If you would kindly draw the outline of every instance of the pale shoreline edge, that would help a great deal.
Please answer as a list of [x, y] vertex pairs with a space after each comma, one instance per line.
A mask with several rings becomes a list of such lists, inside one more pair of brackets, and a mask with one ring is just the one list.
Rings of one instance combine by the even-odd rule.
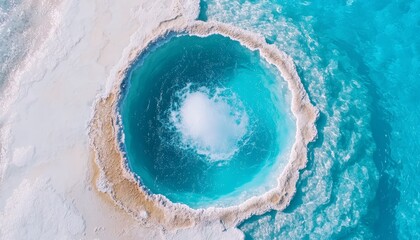
[[[221, 221], [226, 227], [233, 227], [251, 215], [262, 214], [273, 209], [282, 210], [288, 206], [296, 190], [296, 183], [299, 177], [299, 170], [306, 166], [307, 158], [308, 143], [314, 140], [317, 134], [315, 123], [319, 114], [318, 110], [312, 105], [297, 73], [292, 59], [273, 45], [267, 44], [262, 36], [238, 28], [231, 25], [217, 22], [187, 21], [181, 15], [172, 20], [161, 23], [141, 45], [132, 49], [114, 78], [112, 87], [107, 95], [102, 97], [96, 102], [89, 130], [90, 143], [95, 155], [95, 161], [99, 169], [99, 176], [94, 180], [95, 186], [99, 191], [107, 193], [117, 206], [123, 209], [144, 225], [159, 225], [166, 229], [174, 229], [190, 227], [205, 222]], [[279, 174], [277, 187], [257, 197], [253, 197], [238, 205], [224, 208], [192, 209], [183, 204], [173, 203], [162, 195], [148, 193], [138, 183], [135, 176], [127, 168], [122, 154], [119, 150], [117, 105], [122, 83], [129, 68], [148, 47], [157, 40], [165, 37], [168, 33], [193, 35], [203, 37], [215, 34], [219, 34], [240, 42], [244, 46], [252, 50], [258, 50], [263, 58], [278, 69], [285, 80], [292, 95], [292, 112], [296, 119], [296, 134], [289, 161], [283, 172]]]

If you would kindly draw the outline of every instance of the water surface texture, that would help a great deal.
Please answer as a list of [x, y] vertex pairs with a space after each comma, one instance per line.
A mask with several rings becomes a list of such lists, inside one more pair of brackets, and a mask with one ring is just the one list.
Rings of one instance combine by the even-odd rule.
[[204, 38], [192, 36], [180, 36], [162, 40], [147, 50], [129, 72], [120, 108], [124, 137], [124, 145], [129, 167], [138, 176], [145, 187], [153, 193], [162, 194], [174, 202], [184, 203], [192, 207], [225, 206], [241, 203], [251, 196], [260, 195], [277, 185], [277, 178], [288, 161], [295, 134], [295, 121], [290, 109], [290, 95], [286, 83], [275, 68], [261, 59], [258, 52], [253, 52], [234, 41], [220, 35], [212, 35]]
[[302, 172], [298, 185], [298, 190], [290, 206], [283, 212], [274, 211], [261, 216], [253, 217], [241, 224], [240, 228], [244, 231], [248, 239], [300, 239], [308, 237], [315, 239], [414, 239], [420, 238], [420, 205], [419, 176], [420, 166], [418, 153], [420, 149], [420, 33], [420, 1], [283, 1], [271, 0], [249, 1], [209, 0], [202, 3], [204, 11], [200, 15], [202, 19], [223, 21], [262, 34], [269, 43], [273, 43], [293, 57], [302, 80], [307, 89], [311, 99], [320, 111], [321, 115], [317, 124], [319, 137], [310, 149], [308, 167]]
[[6, 80], [13, 71], [16, 71], [16, 66], [31, 52], [35, 52], [41, 43], [46, 34], [47, 24], [49, 27], [52, 23], [42, 21], [49, 18], [51, 15], [50, 11], [52, 7], [53, 3], [47, 3], [43, 1], [39, 1], [5, 0], [1, 0], [0, 5], [0, 86], [1, 90]]

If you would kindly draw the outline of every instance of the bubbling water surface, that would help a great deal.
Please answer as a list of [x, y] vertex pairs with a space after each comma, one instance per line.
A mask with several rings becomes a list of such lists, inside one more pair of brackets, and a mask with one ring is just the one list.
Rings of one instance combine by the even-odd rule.
[[213, 96], [209, 96], [209, 90], [204, 88], [199, 91], [193, 92], [187, 92], [182, 95], [182, 103], [179, 109], [174, 109], [171, 113], [172, 121], [176, 128], [182, 135], [183, 144], [194, 149], [199, 154], [204, 154], [210, 161], [229, 160], [238, 151], [239, 143], [247, 132], [249, 119], [240, 102], [232, 97], [226, 99], [219, 90]]

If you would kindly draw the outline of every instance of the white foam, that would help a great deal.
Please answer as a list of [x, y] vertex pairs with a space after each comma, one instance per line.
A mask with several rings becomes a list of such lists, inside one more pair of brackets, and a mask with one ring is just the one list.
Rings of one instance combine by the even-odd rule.
[[238, 144], [247, 132], [248, 122], [248, 116], [244, 110], [239, 107], [239, 104], [231, 105], [218, 94], [210, 97], [208, 91], [196, 91], [184, 94], [180, 108], [172, 111], [172, 120], [177, 129], [182, 134], [183, 143], [193, 148], [200, 154], [206, 155], [210, 161], [229, 160], [238, 150]]

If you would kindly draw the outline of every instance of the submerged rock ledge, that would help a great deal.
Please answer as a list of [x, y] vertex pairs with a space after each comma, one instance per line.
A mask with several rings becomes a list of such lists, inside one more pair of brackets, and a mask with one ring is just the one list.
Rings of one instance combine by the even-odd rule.
[[[126, 57], [121, 60], [119, 69], [113, 76], [113, 86], [106, 95], [97, 100], [90, 125], [89, 134], [92, 148], [94, 152], [94, 160], [98, 168], [93, 180], [96, 189], [100, 192], [106, 193], [116, 205], [131, 215], [140, 222], [146, 225], [160, 226], [165, 229], [173, 229], [186, 228], [213, 221], [220, 222], [227, 228], [235, 226], [245, 219], [255, 214], [262, 214], [272, 209], [281, 210], [287, 207], [296, 191], [296, 183], [299, 177], [299, 170], [305, 167], [307, 160], [307, 146], [316, 136], [317, 132], [315, 122], [318, 116], [318, 110], [312, 105], [297, 73], [292, 59], [273, 45], [267, 44], [262, 36], [223, 23], [215, 22], [187, 21], [182, 16], [162, 23], [145, 41], [130, 50]], [[193, 209], [183, 204], [173, 203], [163, 195], [150, 193], [141, 185], [126, 164], [123, 154], [120, 150], [119, 133], [119, 118], [117, 107], [121, 92], [121, 85], [128, 71], [138, 56], [145, 52], [151, 44], [167, 36], [168, 34], [183, 35], [191, 35], [203, 37], [215, 34], [223, 35], [239, 42], [250, 50], [258, 50], [260, 54], [267, 62], [276, 66], [288, 84], [288, 89], [292, 92], [291, 110], [296, 119], [296, 134], [289, 162], [283, 172], [279, 172], [278, 183], [277, 187], [262, 195], [253, 197], [238, 205], [224, 208]]]

